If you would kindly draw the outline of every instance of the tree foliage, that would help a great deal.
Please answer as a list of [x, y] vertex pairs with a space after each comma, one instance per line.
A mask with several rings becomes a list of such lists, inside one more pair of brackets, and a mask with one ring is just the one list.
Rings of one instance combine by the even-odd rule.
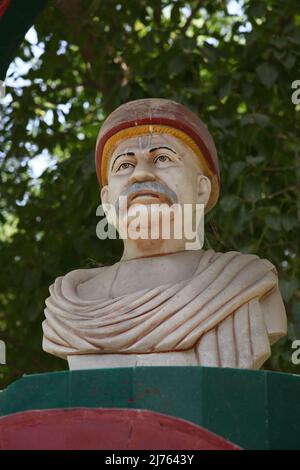
[[[239, 14], [231, 14], [233, 1], [131, 0], [59, 0], [50, 2], [36, 22], [37, 45], [25, 40], [8, 75], [8, 98], [1, 108], [0, 137], [1, 190], [0, 241], [0, 332], [7, 345], [7, 365], [0, 368], [2, 386], [25, 374], [66, 368], [66, 363], [43, 352], [41, 348], [43, 309], [49, 286], [56, 277], [76, 268], [113, 263], [119, 259], [122, 249], [120, 241], [99, 241], [95, 234], [99, 190], [94, 169], [94, 150], [97, 133], [105, 116], [123, 102], [137, 98], [160, 97], [174, 99], [189, 106], [207, 123], [216, 142], [221, 166], [222, 187], [220, 203], [207, 217], [205, 246], [221, 251], [235, 250], [257, 254], [272, 261], [278, 269], [281, 290], [288, 312], [289, 334], [275, 345], [267, 367], [274, 370], [299, 372], [300, 368], [291, 362], [291, 342], [300, 337], [300, 272], [299, 249], [300, 205], [299, 109], [291, 100], [293, 80], [300, 79], [300, 10], [297, 0], [256, 0], [240, 2]], [[32, 171], [42, 154], [48, 163], [46, 170], [38, 177]]]

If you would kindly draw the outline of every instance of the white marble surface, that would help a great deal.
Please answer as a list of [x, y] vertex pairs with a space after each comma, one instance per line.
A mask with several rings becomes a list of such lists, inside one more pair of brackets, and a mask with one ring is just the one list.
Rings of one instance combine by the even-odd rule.
[[195, 350], [188, 350], [190, 351], [158, 353], [140, 354], [106, 354], [72, 355], [67, 357], [70, 370], [88, 369], [109, 368], [144, 366], [170, 366], [174, 365], [179, 366], [194, 366], [198, 365]]

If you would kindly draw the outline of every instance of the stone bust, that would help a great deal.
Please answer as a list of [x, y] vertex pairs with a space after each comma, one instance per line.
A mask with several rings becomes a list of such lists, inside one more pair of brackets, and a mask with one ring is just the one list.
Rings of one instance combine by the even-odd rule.
[[[186, 239], [171, 237], [164, 239], [160, 235], [156, 238], [137, 239], [129, 237], [124, 240], [124, 252], [121, 260], [112, 266], [76, 270], [56, 279], [50, 290], [50, 295], [46, 301], [43, 344], [43, 350], [68, 360], [70, 369], [156, 365], [192, 365], [246, 368], [259, 368], [270, 355], [270, 345], [286, 333], [286, 312], [279, 292], [276, 268], [267, 260], [233, 251], [224, 253], [200, 249], [186, 249]], [[119, 107], [106, 119], [100, 131], [96, 146], [96, 170], [101, 189], [102, 203], [116, 207], [121, 195], [127, 195], [128, 213], [135, 206], [149, 207], [154, 204], [203, 205], [206, 214], [219, 199], [220, 179], [217, 151], [206, 125], [190, 110], [178, 103], [163, 99], [145, 99], [129, 102]]]

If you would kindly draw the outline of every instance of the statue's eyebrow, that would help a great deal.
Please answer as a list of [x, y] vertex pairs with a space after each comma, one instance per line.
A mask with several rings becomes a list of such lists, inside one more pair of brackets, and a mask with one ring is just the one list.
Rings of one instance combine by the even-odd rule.
[[115, 164], [118, 158], [122, 157], [123, 156], [133, 156], [136, 154], [133, 152], [128, 152], [120, 154], [115, 158], [115, 159], [112, 165], [111, 171], [112, 170], [113, 170]]
[[164, 146], [158, 146], [160, 147], [155, 147], [150, 149], [149, 151], [150, 153], [160, 149], [165, 149], [169, 150], [175, 154], [177, 153], [172, 149], [170, 147]]

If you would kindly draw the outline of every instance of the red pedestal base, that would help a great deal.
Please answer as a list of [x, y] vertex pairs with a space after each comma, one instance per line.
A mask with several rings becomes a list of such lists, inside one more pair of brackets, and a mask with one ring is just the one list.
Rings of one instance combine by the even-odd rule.
[[203, 428], [185, 420], [149, 411], [122, 409], [97, 409], [82, 408], [78, 409], [62, 409], [31, 411], [9, 415], [0, 418], [0, 450], [23, 449], [50, 449], [73, 450], [93, 449], [104, 450], [238, 450], [237, 446]]

